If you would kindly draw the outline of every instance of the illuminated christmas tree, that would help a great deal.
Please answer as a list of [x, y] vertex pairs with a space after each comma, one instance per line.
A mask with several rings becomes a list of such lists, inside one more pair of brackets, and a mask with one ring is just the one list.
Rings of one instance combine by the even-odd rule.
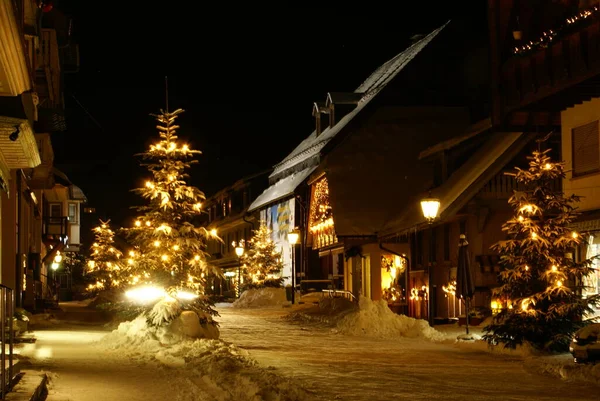
[[268, 287], [281, 287], [283, 283], [283, 279], [282, 275], [283, 265], [281, 254], [271, 236], [271, 231], [262, 221], [259, 229], [254, 231], [253, 238], [248, 241], [248, 246], [246, 252], [242, 255], [241, 260], [244, 267], [244, 289]]
[[87, 290], [90, 292], [96, 292], [102, 290], [109, 290], [112, 288], [116, 288], [123, 284], [121, 278], [123, 274], [122, 252], [114, 246], [114, 234], [109, 225], [110, 220], [104, 221], [100, 220], [100, 225], [94, 228], [95, 240], [90, 249], [90, 257], [88, 261], [87, 273], [95, 279], [95, 283], [88, 285]]
[[185, 183], [189, 176], [186, 172], [192, 164], [198, 161], [193, 159], [201, 151], [193, 150], [187, 144], [179, 142], [176, 132], [179, 127], [175, 123], [176, 118], [184, 111], [179, 109], [173, 112], [161, 111], [160, 115], [152, 115], [157, 119], [160, 139], [145, 152], [139, 155], [143, 158], [142, 166], [146, 167], [151, 175], [145, 186], [134, 190], [146, 200], [148, 204], [134, 208], [140, 213], [134, 227], [124, 230], [128, 238], [136, 249], [130, 271], [129, 282], [138, 286], [137, 290], [145, 290], [143, 296], [148, 298], [148, 286], [152, 286], [152, 293], [158, 302], [168, 300], [175, 304], [164, 318], [150, 315], [149, 319], [155, 324], [166, 323], [176, 317], [184, 310], [195, 310], [202, 320], [212, 322], [211, 316], [217, 315], [210, 300], [205, 294], [206, 278], [209, 273], [220, 273], [207, 264], [206, 241], [211, 235], [204, 227], [194, 224], [201, 213], [202, 201], [206, 198], [198, 188]]
[[484, 339], [492, 344], [501, 344], [511, 349], [526, 342], [541, 350], [566, 351], [574, 331], [590, 323], [586, 317], [600, 301], [598, 296], [583, 298], [583, 279], [593, 272], [592, 260], [577, 261], [573, 257], [578, 246], [585, 241], [580, 234], [568, 228], [577, 216], [575, 205], [580, 199], [574, 195], [566, 197], [556, 189], [558, 182], [565, 177], [563, 163], [551, 161], [547, 151], [534, 151], [527, 170], [516, 168], [514, 175], [517, 182], [526, 189], [515, 193], [508, 201], [517, 214], [502, 226], [509, 238], [494, 245], [493, 249], [499, 252], [503, 269], [500, 274], [501, 285], [496, 292], [502, 307], [489, 326], [485, 327]]

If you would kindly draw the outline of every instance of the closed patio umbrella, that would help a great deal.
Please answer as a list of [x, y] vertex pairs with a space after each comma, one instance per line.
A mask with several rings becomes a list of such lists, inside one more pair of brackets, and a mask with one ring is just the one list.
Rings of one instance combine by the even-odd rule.
[[470, 255], [468, 249], [468, 242], [465, 234], [461, 234], [459, 241], [456, 286], [456, 292], [457, 296], [461, 297], [465, 300], [466, 318], [466, 334], [469, 334], [469, 315], [470, 303], [475, 291], [475, 287], [470, 264]]

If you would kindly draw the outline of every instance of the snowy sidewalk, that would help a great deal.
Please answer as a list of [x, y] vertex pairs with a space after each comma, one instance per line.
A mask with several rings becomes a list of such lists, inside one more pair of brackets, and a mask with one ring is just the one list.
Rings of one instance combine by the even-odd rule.
[[116, 352], [106, 352], [92, 344], [110, 332], [102, 326], [108, 319], [100, 313], [85, 308], [85, 304], [67, 303], [60, 306], [64, 311], [54, 313], [57, 320], [48, 323], [47, 328], [34, 331], [36, 343], [23, 345], [19, 354], [30, 358], [32, 369], [46, 372], [50, 380], [49, 391], [51, 398], [76, 401], [118, 400], [127, 401], [171, 400], [182, 382], [166, 373], [164, 367], [154, 364], [142, 364]]
[[434, 343], [426, 340], [404, 338], [380, 339], [343, 335], [312, 325], [291, 324], [281, 319], [284, 314], [289, 313], [290, 308], [238, 309], [219, 304], [222, 339], [232, 342], [245, 349], [264, 366], [272, 366], [278, 373], [294, 377], [328, 399], [367, 401], [404, 399], [417, 400], [536, 400], [597, 400], [600, 387], [589, 384], [583, 386], [559, 380], [552, 377], [534, 373], [525, 366], [522, 359], [504, 355], [492, 354], [464, 344], [459, 345]]
[[37, 341], [33, 344], [24, 344], [19, 351], [21, 355], [29, 358], [32, 370], [46, 372], [50, 380], [48, 400], [73, 401], [150, 401], [154, 400], [193, 401], [300, 401], [316, 399], [311, 395], [301, 390], [292, 382], [256, 365], [253, 360], [247, 358], [245, 351], [219, 340], [186, 340], [170, 345], [162, 344], [154, 338], [145, 336], [143, 325], [145, 319], [123, 324], [124, 329], [109, 331], [104, 328], [105, 319], [94, 315], [95, 311], [84, 304], [69, 303], [63, 311], [48, 317], [42, 328], [34, 331]]

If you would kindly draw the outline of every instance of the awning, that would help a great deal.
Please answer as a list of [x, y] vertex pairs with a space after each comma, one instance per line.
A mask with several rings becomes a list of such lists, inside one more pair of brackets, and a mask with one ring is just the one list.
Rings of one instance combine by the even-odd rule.
[[260, 195], [253, 202], [248, 209], [249, 213], [253, 211], [287, 197], [293, 194], [295, 190], [318, 166], [313, 166], [290, 175], [278, 181], [270, 186]]

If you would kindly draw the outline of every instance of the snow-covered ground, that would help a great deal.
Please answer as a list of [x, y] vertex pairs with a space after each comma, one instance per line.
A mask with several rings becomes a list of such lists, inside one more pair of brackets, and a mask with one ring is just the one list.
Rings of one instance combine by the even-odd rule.
[[[600, 385], [588, 381], [600, 370], [600, 365], [575, 365], [569, 355], [542, 358], [522, 349], [518, 352], [490, 351], [482, 341], [456, 342], [456, 336], [465, 330], [454, 326], [440, 326], [433, 330], [424, 322], [393, 314], [381, 304], [363, 301], [359, 310], [349, 303], [338, 300], [322, 303], [326, 308], [319, 308], [310, 301], [317, 301], [303, 296], [303, 305], [234, 308], [231, 304], [218, 304], [221, 340], [180, 340], [170, 345], [156, 341], [142, 321], [126, 323], [114, 331], [102, 330], [102, 323], [83, 305], [68, 305], [72, 312], [52, 319], [52, 323], [35, 332], [37, 343], [25, 345], [20, 354], [30, 357], [34, 368], [50, 372], [52, 393], [74, 401], [102, 400], [196, 400], [227, 401], [326, 400], [365, 401], [405, 399], [416, 400], [598, 400]], [[74, 325], [76, 311], [80, 311], [89, 325]], [[561, 376], [573, 379], [586, 377], [587, 381], [556, 379]]]
[[[589, 383], [599, 377], [600, 365], [575, 365], [569, 355], [541, 358], [526, 350], [513, 351], [491, 350], [482, 341], [456, 342], [456, 336], [464, 332], [464, 327], [446, 326], [434, 331], [424, 325], [421, 334], [414, 328], [423, 324], [392, 313], [372, 302], [365, 304], [361, 311], [344, 310], [343, 302], [339, 305], [340, 313], [330, 315], [315, 313], [305, 305], [293, 306], [292, 319], [283, 318], [291, 312], [289, 308], [266, 308], [241, 311], [224, 304], [219, 305], [222, 338], [250, 351], [250, 355], [258, 360], [261, 365], [274, 367], [278, 373], [288, 375], [300, 381], [302, 385], [327, 399], [352, 400], [356, 401], [405, 399], [418, 400], [597, 400], [600, 387], [597, 383]], [[556, 380], [560, 372], [573, 379], [586, 378], [584, 382]], [[475, 328], [476, 337], [481, 328]]]

